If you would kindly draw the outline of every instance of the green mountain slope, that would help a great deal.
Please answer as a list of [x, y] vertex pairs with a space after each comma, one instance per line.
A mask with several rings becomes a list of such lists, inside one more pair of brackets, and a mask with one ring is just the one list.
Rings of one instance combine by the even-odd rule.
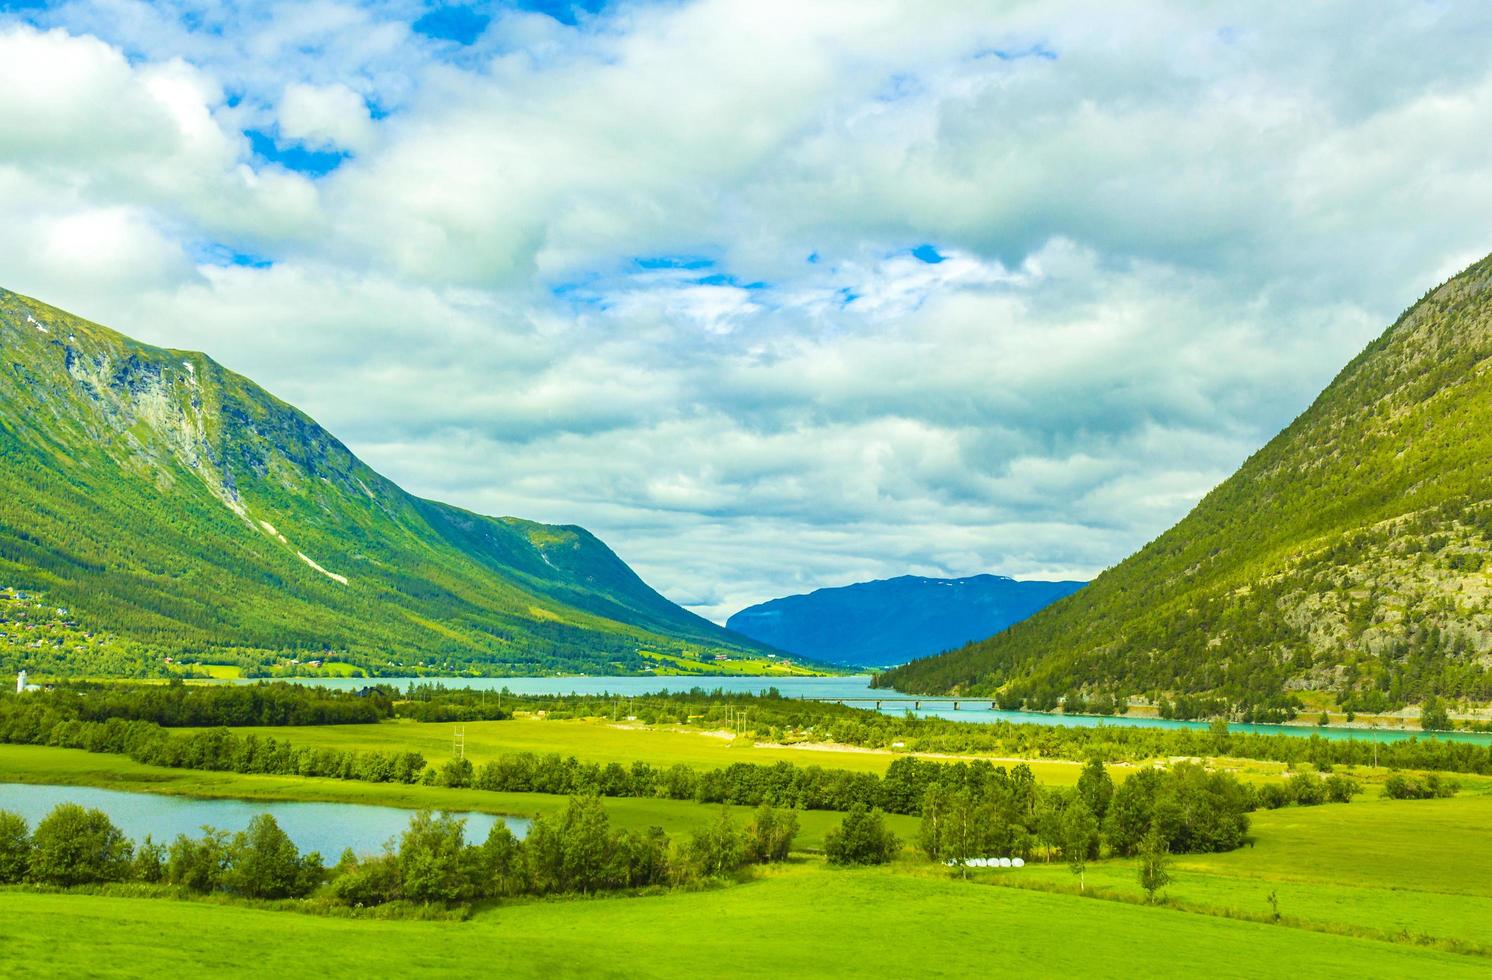
[[[1285, 708], [1293, 691], [1333, 690], [1343, 706], [1377, 710], [1435, 696], [1492, 700], [1492, 583], [1485, 568], [1492, 537], [1492, 256], [1428, 294], [1346, 367], [1308, 410], [1212, 492], [1180, 523], [1080, 591], [990, 639], [889, 672], [880, 682], [910, 691], [1000, 692], [1009, 703], [1051, 709], [1062, 696], [1197, 695], [1225, 699], [1245, 714], [1269, 716]], [[1221, 708], [1194, 697], [1188, 714]]]
[[712, 664], [715, 657], [761, 649], [657, 595], [600, 541], [580, 527], [543, 525], [512, 518], [488, 518], [410, 495], [365, 465], [313, 420], [201, 354], [153, 348], [25, 297], [0, 290], [0, 585], [40, 591], [49, 607], [65, 607], [82, 630], [108, 632], [111, 652], [75, 658], [43, 651], [26, 654], [35, 669], [156, 672], [166, 655], [250, 666], [330, 655], [385, 672], [417, 669], [517, 673], [561, 670], [637, 672], [655, 664], [648, 654]]

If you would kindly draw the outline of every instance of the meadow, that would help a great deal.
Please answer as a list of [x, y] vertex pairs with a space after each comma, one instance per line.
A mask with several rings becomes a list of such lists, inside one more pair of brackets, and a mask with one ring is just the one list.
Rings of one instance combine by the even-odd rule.
[[218, 976], [499, 975], [516, 977], [591, 976], [846, 976], [1105, 975], [1275, 977], [1286, 974], [1352, 977], [1400, 975], [1485, 976], [1487, 960], [1437, 950], [1134, 905], [914, 876], [891, 869], [832, 870], [817, 862], [801, 862], [738, 885], [700, 892], [583, 900], [533, 901], [480, 910], [467, 922], [374, 921], [320, 917], [198, 902], [0, 891], [0, 914], [8, 924], [8, 966], [15, 976], [135, 976], [147, 962], [152, 972]]
[[[172, 900], [130, 896], [123, 885], [103, 894], [55, 894], [24, 888], [0, 889], [0, 913], [12, 927], [8, 968], [17, 975], [135, 975], [147, 955], [153, 969], [283, 976], [419, 971], [432, 976], [498, 970], [516, 977], [561, 974], [702, 976], [1029, 973], [1269, 976], [1305, 970], [1319, 976], [1485, 975], [1492, 960], [1492, 779], [1461, 776], [1462, 792], [1453, 799], [1396, 801], [1379, 797], [1385, 771], [1358, 770], [1368, 791], [1352, 803], [1253, 812], [1250, 846], [1226, 853], [1177, 855], [1159, 906], [1144, 905], [1133, 860], [1111, 858], [1087, 864], [1084, 894], [1066, 864], [1033, 862], [1020, 871], [974, 871], [967, 882], [915, 850], [919, 819], [892, 815], [886, 820], [905, 846], [892, 866], [860, 870], [835, 869], [821, 858], [825, 835], [844, 815], [804, 810], [793, 862], [757, 871], [750, 880], [697, 891], [586, 899], [513, 900], [477, 906], [467, 921], [368, 920], [260, 908], [219, 899]], [[506, 752], [556, 752], [588, 761], [717, 767], [734, 762], [790, 762], [881, 773], [899, 753], [830, 747], [786, 748], [689, 728], [591, 720], [526, 718], [456, 725], [394, 720], [373, 724], [235, 730], [341, 750], [420, 751], [436, 763], [451, 756], [453, 728], [464, 728], [466, 756], [479, 765]], [[0, 782], [45, 782], [207, 797], [367, 803], [531, 816], [558, 813], [567, 802], [559, 795], [166, 768], [136, 763], [124, 756], [44, 746], [0, 745]], [[684, 800], [607, 798], [601, 802], [616, 827], [686, 834], [715, 820], [722, 807]], [[1220, 760], [1248, 780], [1279, 780], [1286, 768], [1279, 763]], [[1077, 764], [1041, 759], [1033, 764], [1041, 783], [1072, 785]], [[748, 808], [731, 807], [738, 824], [747, 821]], [[256, 948], [252, 964], [239, 959], [245, 947]], [[308, 963], [304, 949], [326, 951]], [[1114, 766], [1116, 780], [1135, 770]]]
[[[522, 716], [507, 720], [440, 724], [394, 719], [374, 725], [297, 726], [292, 729], [263, 727], [234, 728], [234, 732], [289, 740], [298, 746], [364, 751], [416, 751], [437, 762], [451, 757], [454, 732], [462, 730], [465, 756], [478, 766], [503, 754], [526, 752], [574, 756], [584, 762], [629, 764], [639, 760], [661, 767], [682, 763], [700, 769], [717, 768], [738, 762], [768, 764], [779, 762], [883, 774], [893, 759], [904, 753], [839, 745], [773, 746], [723, 732], [706, 732], [696, 728], [646, 725], [601, 719], [546, 719]], [[1074, 760], [1021, 760], [1031, 767], [1042, 783], [1069, 787], [1075, 783], [1081, 766]], [[1115, 767], [1116, 777], [1126, 767]]]

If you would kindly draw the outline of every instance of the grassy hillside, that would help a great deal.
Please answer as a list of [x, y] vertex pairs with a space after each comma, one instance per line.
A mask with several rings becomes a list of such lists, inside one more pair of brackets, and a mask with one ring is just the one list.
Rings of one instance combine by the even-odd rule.
[[278, 663], [335, 657], [374, 672], [640, 672], [658, 663], [714, 671], [715, 656], [757, 651], [755, 645], [675, 606], [647, 586], [607, 547], [582, 528], [486, 517], [412, 496], [375, 472], [310, 418], [201, 354], [153, 348], [15, 293], [0, 290], [0, 584], [38, 593], [48, 608], [65, 610], [77, 642], [0, 644], [0, 670], [28, 666], [35, 673], [160, 673], [165, 656], [262, 668]]
[[1051, 709], [1065, 694], [1088, 700], [1129, 695], [1194, 696], [1189, 714], [1230, 707], [1258, 715], [1278, 713], [1297, 689], [1329, 689], [1343, 706], [1376, 711], [1437, 696], [1492, 701], [1492, 612], [1487, 561], [1492, 529], [1492, 262], [1489, 257], [1426, 295], [1346, 367], [1310, 408], [1210, 494], [1180, 523], [1076, 594], [987, 640], [888, 672], [881, 682], [908, 691], [1000, 692], [1009, 703]]

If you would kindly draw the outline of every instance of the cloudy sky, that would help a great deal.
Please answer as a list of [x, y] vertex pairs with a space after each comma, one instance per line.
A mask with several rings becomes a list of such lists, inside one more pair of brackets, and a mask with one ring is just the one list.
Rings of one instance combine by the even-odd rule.
[[1350, 357], [1427, 288], [1492, 248], [1492, 8], [1480, 3], [1307, 3], [904, 2], [394, 3], [0, 2], [0, 283], [159, 344], [203, 350], [306, 410], [406, 489], [483, 511], [591, 527], [667, 596], [715, 619], [774, 595], [904, 573], [1089, 577], [1162, 531], [1300, 410]]

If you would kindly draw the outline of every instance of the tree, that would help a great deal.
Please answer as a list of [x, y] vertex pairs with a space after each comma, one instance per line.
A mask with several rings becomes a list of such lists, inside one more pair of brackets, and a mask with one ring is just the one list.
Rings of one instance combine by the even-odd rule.
[[746, 860], [752, 863], [772, 863], [786, 860], [799, 829], [797, 814], [791, 810], [779, 810], [764, 802], [755, 812], [745, 831]]
[[229, 864], [229, 842], [226, 832], [204, 827], [204, 836], [196, 840], [179, 834], [169, 848], [165, 877], [172, 884], [201, 892], [210, 892], [220, 887], [224, 880]]
[[952, 792], [944, 783], [936, 782], [928, 786], [924, 794], [921, 808], [922, 814], [918, 836], [918, 844], [930, 860], [937, 861], [949, 859], [949, 811], [951, 807]]
[[32, 842], [26, 821], [19, 815], [9, 811], [0, 811], [0, 884], [13, 884], [23, 881], [29, 869], [32, 852]]
[[262, 813], [253, 817], [247, 829], [235, 835], [230, 850], [229, 859], [231, 870], [228, 876], [229, 887], [241, 894], [252, 898], [271, 899], [286, 898], [303, 894], [302, 862], [296, 846], [270, 814]]
[[1421, 729], [1428, 731], [1451, 731], [1454, 727], [1447, 711], [1438, 697], [1432, 695], [1426, 698], [1423, 703], [1420, 720]]
[[608, 884], [615, 870], [615, 839], [610, 829], [608, 817], [597, 796], [593, 795], [571, 797], [565, 810], [558, 816], [541, 816], [533, 822], [524, 845], [532, 889], [539, 893], [580, 891], [586, 893], [600, 889]]
[[130, 876], [133, 880], [151, 884], [160, 882], [165, 876], [166, 847], [154, 842], [152, 836], [148, 834], [136, 847]]
[[1095, 757], [1087, 763], [1079, 776], [1077, 784], [1077, 791], [1086, 804], [1090, 812], [1097, 820], [1102, 821], [1106, 815], [1114, 794], [1114, 783], [1102, 760]]
[[1075, 795], [1063, 811], [1061, 821], [1061, 845], [1064, 859], [1080, 882], [1080, 892], [1085, 890], [1085, 877], [1086, 863], [1096, 850], [1099, 842], [1099, 824], [1081, 795]]
[[36, 881], [63, 886], [124, 880], [128, 875], [132, 851], [131, 843], [101, 810], [84, 808], [76, 804], [64, 803], [55, 807], [38, 825], [32, 837], [31, 875]]
[[442, 766], [436, 778], [436, 783], [441, 786], [457, 788], [469, 787], [473, 784], [474, 774], [474, 768], [472, 762], [464, 757], [450, 759]]
[[885, 827], [883, 816], [879, 809], [867, 809], [864, 804], [855, 804], [847, 814], [839, 827], [831, 829], [825, 836], [825, 851], [829, 863], [837, 865], [870, 865], [889, 863], [899, 848], [901, 842]]
[[1154, 903], [1157, 892], [1173, 880], [1169, 872], [1172, 861], [1166, 841], [1159, 828], [1153, 827], [1140, 842], [1139, 849], [1138, 875], [1140, 885], [1146, 894], [1148, 903]]
[[481, 881], [478, 890], [486, 895], [500, 896], [520, 893], [523, 889], [523, 875], [522, 846], [504, 821], [498, 820], [493, 825], [481, 849]]
[[464, 836], [465, 819], [445, 812], [436, 817], [428, 810], [420, 810], [413, 818], [402, 836], [398, 856], [399, 873], [403, 897], [418, 902], [460, 902], [472, 897], [473, 884], [469, 871]]
[[735, 871], [741, 867], [744, 855], [743, 842], [740, 834], [736, 829], [727, 809], [722, 808], [718, 819], [712, 824], [693, 831], [690, 842], [690, 855], [699, 874], [704, 877], [720, 876]]

